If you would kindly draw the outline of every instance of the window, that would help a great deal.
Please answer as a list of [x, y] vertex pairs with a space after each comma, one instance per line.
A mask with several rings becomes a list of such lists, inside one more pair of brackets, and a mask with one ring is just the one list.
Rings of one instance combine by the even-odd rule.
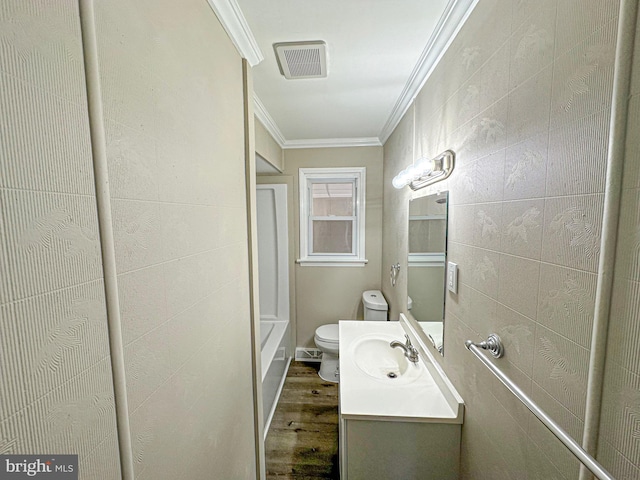
[[359, 168], [300, 168], [299, 173], [300, 203], [300, 256], [299, 263], [310, 265], [364, 265], [367, 261], [365, 257], [365, 167]]

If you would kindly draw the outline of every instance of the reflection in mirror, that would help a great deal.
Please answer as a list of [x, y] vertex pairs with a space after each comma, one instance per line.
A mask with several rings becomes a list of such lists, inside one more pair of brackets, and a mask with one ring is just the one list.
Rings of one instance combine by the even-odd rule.
[[412, 317], [419, 322], [428, 339], [442, 355], [443, 349], [445, 291], [446, 285], [445, 278], [447, 246], [447, 210], [448, 192], [441, 193], [410, 200], [409, 209], [408, 246], [408, 309]]

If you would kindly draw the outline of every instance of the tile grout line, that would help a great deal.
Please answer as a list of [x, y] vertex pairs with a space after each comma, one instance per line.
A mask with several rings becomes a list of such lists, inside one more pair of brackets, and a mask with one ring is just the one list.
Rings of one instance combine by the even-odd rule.
[[100, 237], [109, 338], [116, 416], [117, 434], [122, 480], [134, 480], [134, 465], [127, 399], [124, 352], [118, 290], [114, 238], [108, 176], [106, 141], [99, 70], [97, 40], [93, 0], [78, 0], [84, 65], [86, 81], [88, 114], [94, 171], [96, 194], [97, 213]]

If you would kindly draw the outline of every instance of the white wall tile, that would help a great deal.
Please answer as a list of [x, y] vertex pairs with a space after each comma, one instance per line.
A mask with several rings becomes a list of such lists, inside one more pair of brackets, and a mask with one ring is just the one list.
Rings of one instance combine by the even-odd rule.
[[546, 480], [552, 478], [561, 478], [564, 476], [549, 459], [549, 458], [533, 441], [528, 443], [527, 456], [527, 473], [529, 478], [537, 480]]
[[505, 96], [508, 92], [509, 79], [507, 74], [508, 70], [509, 54], [509, 44], [505, 43], [491, 55], [481, 68], [465, 83], [461, 89], [464, 93], [460, 106], [462, 112], [466, 112], [465, 116], [458, 119], [457, 125], [465, 123], [472, 118], [474, 113], [481, 111], [492, 105]]
[[497, 202], [503, 200], [504, 180], [504, 168], [506, 157], [506, 151], [502, 149], [476, 161], [475, 174], [475, 201], [480, 203], [485, 202]]
[[545, 197], [545, 183], [548, 160], [548, 146], [549, 136], [547, 132], [506, 148], [506, 155], [504, 179], [504, 200], [510, 200]]
[[640, 477], [640, 468], [638, 468], [638, 462], [634, 463], [624, 456], [621, 452], [617, 450], [606, 440], [599, 440], [597, 458], [602, 465], [606, 465], [607, 470], [618, 479], [627, 480], [631, 480]]
[[474, 209], [473, 228], [473, 245], [490, 250], [499, 250], [503, 232], [502, 221], [502, 213], [503, 203], [488, 203], [486, 204], [476, 204]]
[[470, 245], [472, 245], [474, 240], [475, 220], [475, 205], [450, 205], [448, 207], [448, 229], [447, 236], [448, 242], [455, 242]]
[[[625, 156], [625, 172], [623, 180], [623, 188], [640, 188], [640, 146], [637, 141], [635, 133], [640, 127], [640, 95], [635, 95], [630, 98], [628, 109], [628, 113], [627, 138]], [[637, 70], [640, 71], [640, 66]]]
[[589, 351], [538, 324], [536, 331], [536, 340], [534, 356], [533, 380], [554, 399], [580, 420], [584, 420], [587, 375], [589, 359]]
[[609, 338], [607, 354], [610, 359], [638, 375], [640, 375], [640, 355], [638, 355], [640, 332], [640, 322], [638, 322], [638, 310], [640, 306], [640, 282], [616, 278], [614, 282], [614, 289], [612, 297], [610, 326], [609, 327]]
[[541, 268], [540, 289], [539, 293], [537, 315], [537, 321], [546, 327], [586, 348], [591, 348], [591, 339], [597, 279], [595, 274], [542, 263]]
[[503, 150], [506, 146], [508, 105], [507, 98], [503, 98], [480, 113], [464, 126], [462, 130], [458, 148], [458, 153], [461, 160], [465, 163], [482, 158]]
[[640, 281], [640, 189], [628, 189], [622, 191], [621, 206], [621, 214], [618, 233], [620, 246], [617, 251], [616, 268], [617, 274], [629, 280]]
[[[593, 114], [609, 107], [611, 103], [613, 82], [613, 63], [615, 56], [615, 49], [617, 25], [617, 19], [610, 21], [583, 42], [568, 51], [558, 58], [554, 64], [554, 72], [551, 117], [551, 127], [555, 129], [573, 122], [579, 119]], [[559, 25], [562, 19], [559, 13], [558, 19]], [[561, 41], [558, 37], [558, 49]], [[559, 2], [559, 6], [564, 2]]]
[[[62, 454], [78, 454], [82, 465], [86, 461], [102, 462], [110, 458], [117, 458], [119, 451], [109, 449], [113, 444], [103, 445], [100, 455], [96, 455], [96, 449], [100, 448], [104, 440], [115, 434], [115, 409], [113, 401], [112, 379], [109, 359], [105, 359], [89, 369], [84, 371], [32, 403], [27, 405], [15, 414], [5, 419], [0, 425], [7, 450], [18, 454], [29, 451], [36, 455], [42, 452], [54, 452]], [[105, 472], [105, 478], [114, 478], [114, 470]], [[87, 464], [87, 470], [94, 467]]]
[[[578, 194], [600, 193], [604, 192], [605, 186], [607, 153], [609, 140], [608, 129], [608, 124], [610, 117], [610, 110], [606, 109], [593, 115], [582, 118], [567, 127], [554, 130], [549, 134], [549, 146], [547, 167], [546, 188], [547, 196]], [[575, 162], [568, 162], [567, 158], [576, 158]]]
[[94, 197], [29, 191], [9, 190], [0, 189], [0, 195], [5, 225], [5, 244], [9, 274], [2, 276], [2, 281], [6, 283], [6, 289], [11, 289], [14, 295], [13, 299], [18, 299], [96, 280], [102, 276], [102, 270], [95, 201]]
[[3, 106], [3, 115], [12, 120], [3, 122], [3, 127], [0, 131], [0, 154], [5, 159], [0, 166], [0, 187], [6, 187], [64, 193], [93, 194], [94, 190], [93, 169], [89, 139], [89, 131], [85, 104], [79, 105], [28, 84], [12, 76], [0, 73], [0, 101]]
[[167, 263], [139, 269], [118, 275], [118, 290], [122, 327], [123, 343], [126, 345], [167, 321], [170, 315], [167, 305], [167, 292], [164, 272], [167, 267]]
[[[0, 306], [10, 301], [13, 296], [13, 289], [12, 282], [4, 281], [0, 281]], [[0, 248], [0, 271], [5, 272], [9, 271], [8, 261], [6, 255], [6, 248]], [[0, 238], [5, 239], [7, 234], [5, 230], [3, 215], [0, 213]], [[2, 197], [0, 194], [0, 212], [5, 210]]]
[[131, 199], [155, 201], [159, 200], [158, 189], [158, 178], [156, 156], [156, 140], [152, 137], [113, 121], [105, 122], [107, 142], [107, 155], [111, 194], [112, 198], [123, 199]]
[[596, 273], [600, 249], [600, 241], [604, 195], [590, 195], [585, 196], [546, 198], [545, 204], [543, 238], [545, 239], [542, 248], [542, 260], [547, 262]]
[[475, 175], [476, 167], [476, 162], [471, 162], [465, 164], [457, 165], [455, 169], [456, 171], [456, 175], [450, 178], [450, 188], [452, 192], [449, 198], [450, 205], [470, 204], [474, 203], [477, 196], [477, 189], [479, 189], [479, 183]]
[[[20, 372], [8, 377], [9, 390], [2, 408], [3, 418], [15, 413], [26, 403], [31, 403], [95, 365], [109, 355], [104, 288], [102, 281], [95, 281], [84, 285], [15, 302], [6, 306], [3, 312], [3, 336], [7, 337], [2, 357], [6, 356], [7, 364], [14, 364]], [[11, 402], [12, 392], [21, 392], [21, 401]], [[14, 348], [18, 345], [23, 345], [18, 351]], [[23, 339], [30, 339], [27, 344]]]
[[[640, 375], [631, 372], [622, 365], [612, 362], [608, 362], [606, 367], [605, 382], [603, 389], [601, 427], [601, 438], [610, 444], [610, 448], [614, 448], [619, 452], [623, 452], [629, 462], [637, 467], [640, 463], [640, 446], [637, 440], [640, 429], [639, 423], [640, 411]], [[621, 471], [629, 470], [615, 460], [614, 464], [618, 464], [616, 470]], [[612, 471], [613, 475], [618, 472]]]
[[551, 104], [552, 67], [549, 66], [520, 84], [509, 93], [508, 100], [507, 144], [511, 145], [519, 143], [531, 137], [547, 132], [549, 127], [549, 115]]
[[543, 0], [533, 5], [525, 1], [514, 1], [514, 30], [510, 40], [509, 87], [513, 89], [552, 63], [554, 50], [557, 0]]
[[136, 269], [154, 265], [164, 260], [163, 253], [163, 246], [167, 241], [163, 236], [162, 221], [159, 203], [153, 202], [113, 199], [111, 203], [112, 207], [114, 240], [118, 273], [124, 273]]
[[467, 251], [469, 256], [467, 261], [463, 263], [459, 262], [459, 267], [462, 271], [463, 265], [467, 274], [465, 277], [471, 286], [480, 291], [493, 298], [497, 297], [500, 266], [500, 254], [493, 251], [476, 248], [472, 248]]
[[[532, 416], [528, 419], [528, 432], [532, 441], [555, 467], [559, 471], [563, 478], [578, 478], [580, 463], [568, 449], [536, 418]], [[575, 439], [581, 439], [584, 426], [583, 422], [569, 411], [552, 396], [534, 382], [531, 394], [531, 398]]]
[[544, 206], [544, 200], [539, 199], [537, 200], [530, 200], [506, 202], [503, 204], [501, 225], [502, 224], [500, 249], [503, 252], [532, 259], [539, 260], [541, 255]]
[[497, 300], [501, 303], [526, 316], [531, 319], [535, 318], [537, 305], [538, 285], [540, 274], [540, 263], [535, 261], [519, 257], [503, 254], [499, 255], [499, 263], [500, 275]]
[[498, 303], [494, 319], [488, 327], [500, 336], [505, 348], [505, 361], [511, 363], [525, 374], [530, 377], [532, 373], [533, 361], [533, 355], [535, 340], [535, 324], [532, 320], [501, 304]]
[[78, 19], [78, 3], [70, 0], [62, 0], [54, 3], [38, 3], [14, 1], [3, 2], [0, 12], [0, 43], [1, 47], [0, 66], [1, 70], [34, 86], [41, 90], [84, 107], [86, 100], [80, 26]]
[[558, 2], [557, 25], [557, 39], [556, 56], [560, 56], [576, 45], [583, 42], [590, 36], [602, 29], [613, 20], [617, 19], [620, 4], [620, 0], [562, 0]]
[[460, 314], [460, 318], [465, 318], [467, 326], [471, 328], [481, 336], [490, 334], [487, 330], [491, 328], [492, 321], [496, 316], [498, 304], [494, 299], [475, 289], [465, 286], [463, 289], [465, 294], [458, 297], [462, 303], [458, 305], [458, 308], [452, 308], [453, 314]]
[[465, 24], [465, 30], [464, 35], [458, 35], [451, 46], [449, 56], [456, 61], [449, 70], [456, 73], [451, 78], [453, 83], [461, 84], [460, 78], [467, 78], [483, 65], [508, 39], [512, 29], [511, 6], [511, 0], [487, 0], [482, 8], [475, 10]]

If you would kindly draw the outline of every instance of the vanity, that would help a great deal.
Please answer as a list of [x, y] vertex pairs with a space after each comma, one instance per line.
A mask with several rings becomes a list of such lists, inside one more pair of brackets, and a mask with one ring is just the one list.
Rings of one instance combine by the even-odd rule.
[[[464, 409], [463, 401], [442, 371], [414, 326], [401, 314], [399, 322], [340, 321], [340, 382], [339, 386], [340, 432], [340, 462], [341, 480], [424, 479], [453, 480], [459, 477], [460, 436]], [[417, 363], [410, 362], [402, 347], [391, 348], [390, 342], [395, 340], [405, 343], [405, 333], [420, 356]]]

